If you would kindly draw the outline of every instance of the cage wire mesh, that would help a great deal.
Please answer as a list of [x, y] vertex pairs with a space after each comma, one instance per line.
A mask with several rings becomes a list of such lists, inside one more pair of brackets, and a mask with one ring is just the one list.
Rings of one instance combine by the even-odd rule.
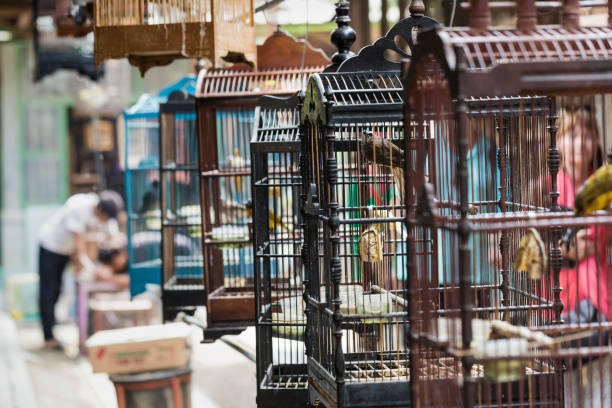
[[322, 67], [308, 67], [303, 70], [295, 68], [264, 69], [257, 71], [233, 70], [211, 70], [201, 75], [196, 96], [200, 146], [201, 193], [205, 286], [207, 302], [207, 327], [205, 331], [205, 339], [213, 340], [224, 334], [240, 332], [255, 322], [254, 277], [254, 261], [252, 239], [251, 155], [249, 142], [253, 134], [254, 110], [258, 97], [265, 94], [288, 95], [302, 88], [309, 74], [320, 71]]
[[408, 282], [411, 398], [413, 406], [609, 406], [612, 364], [609, 334], [610, 276], [612, 272], [610, 194], [612, 183], [610, 162], [603, 153], [610, 148], [610, 41], [612, 34], [609, 27], [586, 28], [548, 27], [525, 32], [516, 30], [463, 30], [441, 29], [420, 35], [404, 85], [405, 91], [406, 173], [412, 173], [405, 188], [409, 250]]
[[308, 380], [303, 339], [306, 323], [303, 311], [302, 266], [301, 248], [303, 243], [302, 220], [300, 209], [302, 190], [300, 167], [300, 133], [299, 108], [303, 95], [299, 93], [285, 98], [266, 96], [261, 97], [255, 110], [255, 120], [253, 136], [250, 143], [253, 186], [253, 235], [255, 262], [255, 293], [257, 360], [257, 407], [302, 407], [306, 405]]
[[197, 127], [194, 96], [182, 91], [176, 91], [169, 95], [168, 102], [160, 104], [160, 132], [161, 144], [160, 148], [161, 160], [160, 164], [161, 184], [160, 198], [162, 222], [161, 226], [162, 236], [162, 303], [165, 320], [172, 320], [180, 310], [192, 311], [197, 306], [204, 305], [203, 286], [203, 260], [201, 242], [202, 229], [201, 224], [198, 164]]

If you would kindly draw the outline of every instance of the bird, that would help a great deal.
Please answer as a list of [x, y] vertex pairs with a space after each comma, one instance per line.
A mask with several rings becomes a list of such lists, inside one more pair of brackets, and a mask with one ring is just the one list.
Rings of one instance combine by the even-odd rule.
[[602, 166], [590, 176], [580, 188], [575, 196], [574, 205], [574, 212], [576, 216], [584, 216], [598, 210], [604, 210], [609, 209], [612, 204], [612, 162]]
[[400, 198], [404, 198], [404, 171], [405, 159], [404, 150], [397, 146], [388, 139], [376, 136], [371, 132], [362, 132], [360, 143], [360, 147], [363, 152], [366, 159], [372, 163], [388, 167], [391, 169], [395, 182], [397, 186]]
[[[278, 227], [284, 230], [289, 233], [292, 233], [292, 228], [288, 225], [283, 222], [281, 215], [277, 215], [273, 209], [268, 209], [268, 216], [269, 228], [273, 230]], [[245, 212], [249, 217], [253, 218], [253, 207], [252, 202], [250, 199], [245, 205]]]
[[[612, 210], [612, 161], [609, 161], [594, 172], [579, 189], [574, 200], [574, 214], [580, 218], [598, 210]], [[562, 240], [568, 251], [571, 239], [579, 229], [574, 228], [569, 228], [564, 236]]]
[[529, 228], [524, 236], [522, 237], [515, 255], [515, 259], [514, 266], [516, 271], [527, 271], [531, 279], [537, 280], [541, 279], [547, 267], [547, 261], [546, 248], [538, 232], [533, 228]]

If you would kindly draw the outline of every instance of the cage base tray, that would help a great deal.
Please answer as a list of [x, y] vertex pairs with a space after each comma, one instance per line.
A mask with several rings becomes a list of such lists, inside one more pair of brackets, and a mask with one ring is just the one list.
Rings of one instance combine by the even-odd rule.
[[156, 66], [167, 65], [177, 58], [213, 58], [213, 44], [212, 35], [201, 35], [201, 32], [212, 33], [212, 23], [169, 23], [168, 24], [146, 25], [100, 26], [95, 28], [95, 46], [94, 63], [97, 70], [105, 59], [113, 59], [128, 58], [131, 64], [137, 66], [143, 75], [150, 68]]
[[227, 288], [222, 286], [211, 292], [208, 298], [208, 317], [209, 327], [217, 323], [222, 324], [230, 324], [233, 322], [247, 322], [247, 326], [254, 325], [255, 314], [254, 287], [232, 288]]
[[205, 294], [202, 276], [182, 276], [174, 276], [164, 283], [163, 287], [162, 296], [164, 311], [168, 308], [171, 309], [178, 309], [188, 307], [202, 306], [206, 304]]
[[308, 382], [307, 367], [304, 362], [303, 364], [296, 364], [270, 365], [267, 370], [266, 374], [262, 381], [262, 386], [258, 389], [257, 402], [258, 408], [275, 408], [279, 407], [296, 408], [301, 408], [305, 406], [308, 400]]

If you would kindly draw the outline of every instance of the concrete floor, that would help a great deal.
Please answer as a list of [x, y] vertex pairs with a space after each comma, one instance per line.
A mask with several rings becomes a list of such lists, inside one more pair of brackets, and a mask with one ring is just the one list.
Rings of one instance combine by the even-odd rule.
[[[3, 334], [0, 338], [0, 351], [4, 349], [5, 353], [0, 354], [0, 373], [7, 372], [17, 365], [21, 365], [21, 380], [13, 382], [21, 383], [21, 388], [5, 393], [4, 399], [0, 396], [0, 406], [10, 408], [73, 408], [116, 408], [114, 389], [106, 374], [93, 374], [87, 359], [77, 355], [77, 331], [75, 326], [70, 324], [58, 325], [55, 335], [67, 346], [64, 352], [42, 350], [42, 335], [38, 324], [26, 323], [15, 325], [11, 319], [0, 311], [0, 322]], [[255, 407], [255, 364], [222, 341], [218, 341], [212, 344], [201, 344], [202, 331], [194, 327], [192, 343], [192, 407], [197, 408], [244, 408]], [[249, 329], [239, 336], [233, 336], [233, 341], [252, 351], [254, 347], [254, 329]], [[4, 326], [14, 326], [11, 334]], [[4, 394], [0, 386], [0, 395]], [[12, 341], [12, 346], [7, 345]]]

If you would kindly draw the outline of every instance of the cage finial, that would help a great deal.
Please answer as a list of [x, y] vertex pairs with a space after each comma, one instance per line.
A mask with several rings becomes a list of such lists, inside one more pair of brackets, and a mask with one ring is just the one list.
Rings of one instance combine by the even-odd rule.
[[537, 17], [535, 4], [535, 0], [519, 0], [518, 4], [517, 17], [517, 28], [520, 30], [532, 30], [536, 28], [537, 22]]
[[346, 0], [341, 0], [336, 3], [336, 14], [335, 19], [337, 26], [331, 33], [331, 41], [338, 50], [332, 57], [332, 64], [325, 71], [335, 71], [343, 61], [355, 55], [350, 49], [356, 39], [356, 32], [349, 24], [351, 20], [349, 16], [349, 2]]
[[411, 16], [416, 17], [422, 16], [425, 14], [426, 8], [424, 2], [421, 0], [412, 0], [409, 9]]
[[472, 29], [483, 30], [488, 28], [491, 24], [491, 16], [489, 4], [488, 0], [471, 0], [470, 21], [470, 26]]
[[579, 0], [564, 0], [563, 5], [562, 21], [562, 25], [567, 28], [579, 28], [579, 13], [580, 5]]

